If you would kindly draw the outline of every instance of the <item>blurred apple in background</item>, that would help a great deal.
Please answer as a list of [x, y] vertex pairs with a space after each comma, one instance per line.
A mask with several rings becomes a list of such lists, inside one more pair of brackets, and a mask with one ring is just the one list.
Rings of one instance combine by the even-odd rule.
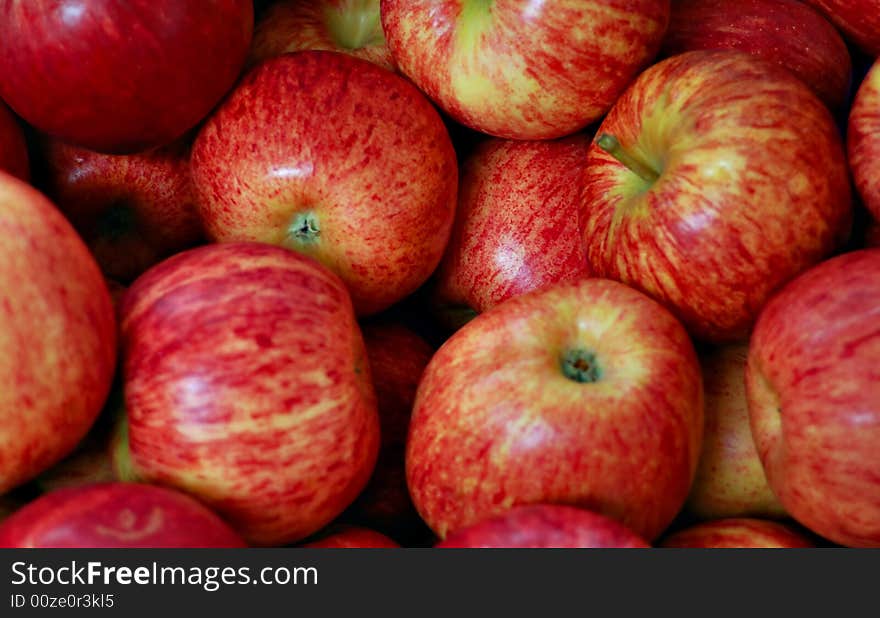
[[532, 505], [516, 507], [501, 515], [487, 519], [454, 533], [435, 546], [443, 548], [649, 548], [648, 543], [636, 534], [613, 519], [586, 510], [560, 505]]
[[581, 222], [590, 265], [599, 276], [613, 278], [644, 291], [671, 309], [697, 338], [717, 343], [744, 340], [762, 306], [777, 288], [842, 245], [850, 232], [852, 213], [850, 184], [843, 143], [828, 109], [801, 81], [785, 70], [737, 51], [695, 51], [672, 57], [648, 69], [618, 101], [601, 126], [588, 160]]
[[673, 0], [670, 24], [661, 53], [668, 55], [697, 50], [729, 49], [742, 51], [777, 64], [791, 71], [802, 80], [833, 110], [841, 108], [848, 97], [852, 71], [852, 63], [846, 44], [836, 29], [821, 13], [797, 0]]
[[23, 131], [17, 119], [5, 104], [0, 101], [0, 170], [6, 171], [20, 179], [26, 181], [30, 181], [30, 170], [29, 155]]
[[134, 483], [100, 483], [63, 489], [46, 494], [23, 507], [0, 524], [0, 547], [37, 548], [153, 548], [242, 547], [246, 544], [221, 518], [191, 497], [169, 489]]
[[189, 147], [182, 142], [146, 153], [130, 155], [106, 155], [51, 140], [44, 145], [43, 152], [45, 169], [42, 186], [83, 237], [106, 275], [122, 282], [129, 282], [165, 257], [193, 246], [202, 241], [203, 235], [196, 207], [189, 163]]
[[269, 6], [256, 25], [248, 63], [252, 64], [284, 53], [306, 50], [327, 50], [348, 53], [391, 70], [396, 69], [393, 60], [386, 44], [380, 17], [380, 0], [281, 0]]
[[747, 516], [776, 518], [786, 516], [785, 511], [769, 487], [751, 432], [745, 386], [745, 367], [748, 351], [746, 343], [709, 349], [701, 354], [705, 400], [705, 424], [702, 450], [696, 475], [686, 506], [689, 513], [701, 519], [716, 519]]
[[483, 142], [463, 164], [456, 217], [450, 242], [434, 283], [433, 302], [436, 312], [449, 327], [460, 326], [453, 316], [483, 312], [511, 297], [557, 283], [574, 281], [588, 275], [589, 271], [580, 236], [578, 217], [589, 139], [585, 134], [554, 141], [512, 141], [493, 139]]
[[880, 56], [880, 0], [805, 0], [806, 3], [812, 5], [820, 10], [840, 28], [847, 36], [867, 53], [873, 57]]
[[251, 41], [253, 25], [253, 5], [251, 0], [215, 0], [207, 11], [203, 0], [28, 0], [1, 0], [0, 19], [4, 25], [4, 35], [0, 41], [0, 94], [22, 118], [45, 133], [93, 150], [119, 153], [140, 151], [172, 142], [203, 119], [237, 79]]
[[880, 59], [874, 65], [861, 85], [850, 113], [848, 135], [849, 160], [857, 188], [865, 205], [875, 219], [880, 219]]
[[114, 469], [130, 472], [130, 478], [175, 487], [194, 495], [226, 518], [248, 541], [262, 546], [294, 543], [319, 530], [343, 512], [364, 488], [374, 468], [379, 444], [379, 420], [365, 347], [348, 294], [339, 278], [312, 259], [278, 247], [256, 243], [222, 243], [182, 252], [150, 269], [127, 290], [121, 311], [128, 442], [114, 454]]
[[280, 245], [315, 258], [343, 278], [359, 315], [377, 313], [416, 291], [436, 268], [448, 241], [454, 215], [457, 189], [457, 161], [447, 130], [431, 103], [406, 79], [363, 60], [335, 52], [309, 51], [273, 58], [254, 69], [203, 128], [194, 145], [192, 165], [202, 219], [210, 238], [219, 241], [251, 240]]
[[495, 136], [519, 139], [549, 139], [571, 134], [599, 119], [636, 75], [656, 55], [668, 23], [670, 0], [632, 0], [625, 3], [610, 3], [605, 0], [559, 0], [555, 2], [467, 0], [381, 0], [381, 17], [387, 41], [397, 66], [459, 123]]
[[323, 534], [319, 534], [316, 539], [302, 545], [300, 547], [311, 548], [400, 548], [399, 544], [392, 539], [376, 531], [361, 527], [353, 526], [335, 526]]
[[97, 418], [109, 392], [116, 361], [116, 324], [111, 300], [101, 272], [83, 242], [62, 215], [41, 193], [5, 172], [0, 172], [0, 262], [0, 477], [0, 494], [36, 476], [72, 452]]
[[657, 537], [682, 508], [696, 470], [703, 427], [703, 406], [700, 367], [692, 344], [681, 324], [663, 307], [638, 291], [609, 280], [588, 279], [515, 297], [478, 316], [451, 337], [432, 358], [419, 386], [407, 446], [407, 480], [414, 503], [425, 521], [441, 539], [462, 528], [521, 504], [556, 503], [584, 507], [616, 519], [647, 540]]
[[746, 378], [752, 432], [771, 487], [790, 515], [818, 535], [845, 546], [880, 546], [880, 355], [880, 248], [842, 254], [813, 268], [784, 287], [763, 309], [751, 339]]
[[777, 522], [748, 518], [730, 518], [706, 522], [674, 533], [666, 537], [658, 546], [669, 548], [808, 548], [815, 547], [813, 540], [789, 526]]

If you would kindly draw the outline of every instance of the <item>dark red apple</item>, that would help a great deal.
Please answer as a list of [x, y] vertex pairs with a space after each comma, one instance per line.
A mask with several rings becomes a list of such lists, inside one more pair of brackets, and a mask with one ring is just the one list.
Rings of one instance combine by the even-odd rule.
[[106, 276], [127, 283], [165, 257], [195, 245], [201, 240], [203, 235], [197, 212], [189, 165], [189, 148], [181, 142], [145, 153], [129, 155], [108, 155], [68, 145], [58, 141], [49, 141], [44, 148], [46, 192], [71, 221], [89, 246]]
[[237, 79], [252, 39], [253, 7], [251, 0], [213, 0], [208, 7], [203, 0], [1, 0], [0, 21], [5, 26], [0, 44], [0, 94], [21, 117], [42, 131], [87, 148], [104, 152], [136, 152], [171, 142], [203, 119]]
[[169, 258], [142, 275], [127, 291], [121, 308], [127, 438], [115, 454], [117, 470], [128, 470], [132, 478], [177, 488], [196, 496], [227, 519], [249, 542], [261, 545], [289, 544], [309, 536], [337, 517], [361, 492], [373, 471], [379, 444], [379, 420], [364, 344], [347, 291], [339, 278], [310, 257], [262, 243], [223, 243], [192, 249]]
[[649, 544], [635, 533], [613, 519], [586, 510], [560, 505], [528, 505], [514, 508], [504, 514], [484, 520], [452, 534], [435, 546], [443, 548], [648, 548]]
[[806, 3], [814, 6], [822, 11], [853, 41], [872, 57], [880, 57], [880, 0], [805, 0]]
[[668, 548], [808, 548], [815, 547], [815, 543], [805, 535], [782, 523], [752, 518], [729, 518], [710, 521], [670, 534], [658, 546]]
[[4, 103], [0, 102], [0, 169], [5, 171], [25, 181], [30, 181], [30, 171], [29, 156], [25, 139], [22, 129], [14, 115]]
[[301, 546], [307, 548], [398, 548], [401, 546], [390, 538], [376, 531], [361, 527], [353, 526], [340, 526], [323, 536]]
[[191, 497], [169, 489], [134, 483], [98, 483], [73, 488], [59, 489], [36, 499], [17, 511], [0, 524], [0, 547], [31, 548], [155, 548], [242, 547], [246, 544], [220, 517]]

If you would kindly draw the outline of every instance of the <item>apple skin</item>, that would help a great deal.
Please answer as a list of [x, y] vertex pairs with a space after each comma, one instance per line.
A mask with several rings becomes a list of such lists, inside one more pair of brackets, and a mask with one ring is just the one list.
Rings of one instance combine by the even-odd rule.
[[705, 422], [701, 454], [696, 474], [686, 506], [689, 513], [699, 518], [708, 520], [736, 517], [756, 517], [785, 518], [786, 512], [769, 487], [751, 432], [744, 374], [748, 351], [748, 344], [735, 344], [706, 350], [701, 355], [705, 403], [704, 410]]
[[346, 53], [374, 63], [389, 70], [395, 70], [394, 62], [387, 46], [381, 24], [379, 0], [281, 0], [267, 8], [256, 24], [248, 64], [253, 65], [263, 60], [286, 53], [305, 50], [326, 50]]
[[456, 121], [484, 133], [511, 139], [552, 139], [572, 134], [601, 118], [633, 78], [657, 54], [671, 14], [669, 0], [561, 0], [551, 3], [538, 3], [525, 0], [501, 0], [491, 3], [480, 0], [381, 0], [381, 16], [387, 43], [399, 68]]
[[191, 497], [169, 489], [142, 484], [113, 482], [93, 484], [57, 490], [46, 494], [27, 504], [0, 524], [0, 547], [13, 548], [155, 548], [244, 547], [245, 543], [220, 517]]
[[71, 0], [1, 0], [0, 11], [5, 34], [0, 42], [0, 95], [25, 120], [42, 131], [79, 146], [103, 152], [124, 153], [138, 152], [173, 141], [202, 120], [238, 78], [252, 38], [253, 8], [251, 0], [215, 0], [207, 12], [203, 0]]
[[125, 459], [134, 479], [177, 488], [191, 494], [225, 517], [251, 544], [280, 545], [295, 542], [324, 527], [347, 507], [366, 485], [375, 464], [379, 442], [379, 418], [363, 341], [348, 294], [339, 278], [309, 257], [262, 243], [223, 243], [192, 249], [165, 260], [140, 277], [127, 291], [121, 308], [128, 451], [113, 456]]
[[752, 431], [770, 486], [792, 518], [820, 536], [845, 546], [880, 547], [880, 458], [876, 455], [880, 438], [880, 332], [877, 320], [877, 308], [880, 304], [880, 248], [845, 253], [811, 269], [784, 287], [763, 309], [752, 336], [746, 372], [746, 383]]
[[107, 285], [86, 246], [60, 212], [39, 191], [5, 172], [0, 172], [0, 263], [0, 387], [0, 494], [30, 480], [72, 452], [97, 418], [108, 395], [115, 368], [117, 343], [115, 316]]
[[597, 275], [619, 280], [648, 294], [672, 310], [696, 338], [715, 343], [745, 341], [761, 307], [778, 287], [830, 254], [847, 239], [852, 221], [851, 190], [844, 146], [829, 110], [802, 82], [784, 69], [737, 51], [693, 51], [666, 59], [644, 72], [610, 112], [597, 133], [615, 136], [623, 148], [660, 172], [656, 182], [644, 180], [594, 143], [589, 153], [581, 221], [588, 260]]
[[[614, 518], [647, 540], [655, 538], [673, 519], [683, 505], [695, 473], [703, 426], [703, 404], [700, 368], [694, 348], [682, 325], [663, 307], [638, 291], [610, 280], [588, 279], [515, 297], [476, 317], [451, 337], [432, 358], [420, 383], [411, 421], [406, 456], [407, 481], [416, 509], [439, 538], [521, 504], [550, 503], [583, 507]], [[583, 383], [567, 376], [576, 366], [584, 366]]]
[[341, 526], [328, 534], [301, 546], [305, 548], [400, 548], [399, 544], [390, 538], [380, 533], [370, 529], [356, 526]]
[[29, 156], [26, 141], [22, 129], [14, 115], [4, 103], [0, 101], [0, 169], [5, 171], [26, 182], [30, 181], [30, 169]]
[[336, 52], [306, 51], [273, 58], [255, 68], [204, 126], [193, 148], [192, 165], [201, 216], [210, 238], [217, 241], [260, 241], [307, 253], [337, 273], [346, 284], [359, 315], [377, 313], [416, 291], [439, 265], [453, 222], [458, 181], [456, 157], [449, 135], [440, 117], [427, 99], [406, 79], [366, 61]]
[[441, 548], [650, 548], [649, 544], [633, 532], [613, 519], [585, 510], [563, 505], [528, 505], [514, 508], [503, 514], [490, 518], [458, 531], [435, 546]]
[[144, 153], [128, 155], [109, 155], [71, 146], [55, 140], [47, 140], [43, 147], [44, 171], [43, 186], [48, 195], [65, 214], [89, 246], [106, 276], [128, 283], [162, 259], [199, 243], [203, 238], [190, 171], [188, 145], [180, 142]]
[[666, 548], [811, 548], [816, 546], [812, 540], [788, 526], [777, 522], [751, 518], [728, 518], [705, 522], [669, 535], [658, 546]]
[[848, 149], [849, 159], [856, 186], [865, 206], [875, 219], [880, 219], [880, 59], [871, 68], [859, 89], [850, 113], [848, 133]]
[[803, 0], [809, 5], [813, 6], [821, 11], [845, 33], [847, 37], [854, 42], [872, 57], [880, 57], [880, 0]]
[[833, 110], [841, 109], [847, 99], [852, 75], [852, 63], [847, 46], [834, 26], [819, 12], [797, 0], [673, 0], [670, 23], [661, 54], [672, 55], [695, 50], [730, 49], [740, 50], [787, 68], [803, 81]]
[[456, 217], [450, 242], [437, 273], [433, 301], [438, 311], [463, 306], [481, 313], [514, 296], [547, 287], [555, 283], [575, 281], [588, 275], [590, 271], [583, 250], [578, 222], [584, 168], [590, 141], [585, 134], [554, 141], [518, 141], [490, 139], [480, 144], [463, 164]]

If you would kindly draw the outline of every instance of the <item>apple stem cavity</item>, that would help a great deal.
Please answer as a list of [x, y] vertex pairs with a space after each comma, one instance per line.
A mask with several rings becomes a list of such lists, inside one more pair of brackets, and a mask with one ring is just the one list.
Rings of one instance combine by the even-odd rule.
[[652, 184], [658, 180], [660, 176], [658, 171], [629, 152], [622, 146], [617, 138], [611, 134], [603, 133], [598, 138], [596, 143], [601, 149], [609, 154], [646, 182]]
[[326, 18], [327, 27], [336, 44], [345, 49], [354, 50], [385, 45], [384, 32], [382, 28], [378, 2], [371, 0], [350, 0], [339, 6], [332, 6], [327, 9]]
[[321, 233], [318, 224], [317, 217], [311, 212], [298, 213], [288, 229], [288, 236], [301, 245], [306, 243], [306, 245], [316, 243]]
[[581, 383], [593, 383], [599, 381], [602, 377], [602, 370], [594, 352], [580, 348], [568, 349], [562, 356], [561, 361], [561, 366], [563, 374], [570, 380]]

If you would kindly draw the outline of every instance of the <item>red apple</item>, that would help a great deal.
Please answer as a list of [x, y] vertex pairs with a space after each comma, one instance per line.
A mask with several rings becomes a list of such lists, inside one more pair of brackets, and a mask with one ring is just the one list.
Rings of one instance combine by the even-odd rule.
[[99, 483], [63, 489], [46, 494], [23, 507], [0, 524], [0, 547], [33, 548], [151, 548], [244, 547], [244, 542], [221, 518], [191, 497], [169, 489], [134, 483]]
[[69, 454], [88, 431], [99, 414], [110, 389], [116, 361], [116, 323], [109, 293], [99, 268], [76, 232], [58, 211], [42, 194], [22, 181], [0, 171], [0, 291], [0, 468], [0, 494], [33, 478]]
[[705, 406], [705, 420], [703, 444], [696, 476], [686, 505], [691, 514], [703, 519], [716, 519], [747, 516], [776, 518], [786, 516], [785, 511], [769, 487], [751, 432], [744, 376], [748, 347], [745, 343], [711, 349], [701, 355], [703, 373]]
[[505, 513], [482, 521], [452, 534], [435, 546], [445, 548], [647, 548], [648, 544], [636, 534], [613, 519], [586, 510], [560, 505], [531, 505], [516, 507]]
[[880, 60], [878, 60], [868, 74], [859, 89], [849, 117], [848, 141], [849, 158], [850, 164], [858, 191], [866, 207], [875, 219], [880, 219]]
[[5, 27], [0, 42], [0, 94], [19, 115], [42, 131], [89, 149], [107, 152], [134, 152], [171, 142], [199, 122], [235, 82], [244, 62], [252, 36], [253, 10], [252, 0], [214, 0], [208, 9], [202, 0], [0, 0], [0, 19]]
[[178, 488], [192, 494], [225, 517], [250, 542], [264, 546], [293, 543], [322, 528], [342, 512], [364, 488], [373, 470], [379, 445], [379, 421], [364, 344], [349, 297], [340, 279], [309, 257], [262, 243], [223, 243], [179, 253], [149, 270], [128, 289], [121, 307], [126, 408], [128, 417], [127, 451], [114, 454], [127, 462], [115, 468], [130, 470], [136, 479]]
[[790, 527], [777, 522], [747, 518], [730, 518], [706, 522], [674, 533], [666, 537], [658, 546], [668, 548], [808, 548], [815, 547], [813, 541]]
[[746, 339], [760, 308], [778, 287], [832, 252], [848, 235], [852, 218], [851, 191], [842, 140], [827, 107], [792, 73], [738, 51], [695, 51], [672, 57], [646, 70], [606, 117], [589, 155], [581, 221], [589, 262], [598, 275], [615, 279], [640, 289], [670, 308], [697, 338], [719, 343]]
[[30, 181], [30, 170], [28, 150], [23, 131], [17, 120], [9, 109], [4, 103], [0, 102], [0, 169], [5, 171], [25, 181]]
[[45, 190], [73, 224], [89, 246], [106, 276], [125, 282], [130, 281], [163, 258], [197, 244], [203, 238], [196, 208], [189, 163], [189, 149], [183, 142], [142, 154], [126, 155], [107, 155], [49, 140], [44, 149], [45, 166]]
[[633, 78], [657, 53], [669, 20], [670, 0], [629, 0], [625, 2], [602, 0], [559, 0], [551, 3], [517, 0], [490, 2], [483, 0], [381, 0], [381, 14], [384, 33], [397, 66], [458, 122], [483, 132], [502, 137], [518, 139], [547, 139], [570, 135], [602, 117]]
[[256, 24], [249, 60], [251, 64], [285, 53], [310, 49], [337, 51], [350, 54], [391, 70], [395, 69], [394, 63], [385, 41], [380, 18], [380, 0], [280, 0], [269, 7]]
[[880, 0], [805, 0], [807, 4], [812, 5], [824, 12], [848, 37], [873, 57], [880, 56]]
[[201, 215], [210, 237], [218, 241], [250, 240], [276, 244], [311, 255], [337, 273], [347, 285], [359, 315], [378, 312], [416, 291], [436, 268], [448, 240], [454, 214], [457, 185], [455, 152], [440, 116], [418, 90], [403, 78], [366, 61], [336, 52], [308, 51], [276, 57], [255, 68], [203, 128], [194, 145], [192, 162]]
[[694, 348], [682, 325], [664, 308], [636, 290], [609, 280], [587, 279], [512, 298], [475, 318], [452, 336], [431, 359], [418, 390], [407, 445], [407, 479], [412, 498], [422, 517], [441, 539], [450, 533], [521, 504], [558, 503], [579, 506], [614, 518], [647, 540], [655, 538], [682, 508], [696, 469], [703, 425], [701, 374]]
[[771, 487], [791, 516], [817, 534], [841, 545], [880, 547], [880, 347], [880, 248], [845, 253], [814, 267], [783, 288], [763, 309], [751, 339], [746, 378], [752, 432]]
[[463, 164], [457, 212], [451, 239], [438, 273], [434, 300], [441, 312], [451, 307], [464, 307], [483, 312], [511, 297], [561, 282], [575, 281], [587, 275], [589, 271], [580, 238], [578, 215], [589, 137], [579, 135], [558, 141], [512, 141], [492, 139], [480, 144]]
[[378, 532], [365, 528], [354, 526], [341, 526], [316, 539], [301, 546], [307, 548], [399, 548], [400, 545], [388, 537]]
[[852, 70], [852, 64], [847, 46], [834, 26], [814, 9], [797, 0], [673, 0], [670, 25], [663, 47], [663, 54], [670, 55], [696, 50], [728, 49], [739, 50], [775, 63], [790, 70], [801, 79], [832, 109], [840, 109], [848, 96]]

